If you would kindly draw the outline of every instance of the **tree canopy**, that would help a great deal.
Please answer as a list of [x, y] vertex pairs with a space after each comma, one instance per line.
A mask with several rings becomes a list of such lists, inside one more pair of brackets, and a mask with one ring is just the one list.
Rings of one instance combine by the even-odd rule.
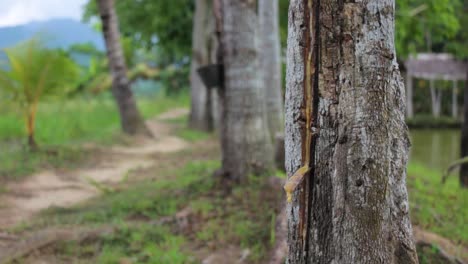
[[[398, 56], [406, 59], [411, 53], [422, 52], [446, 52], [450, 51], [458, 53], [456, 55], [463, 57], [463, 53], [465, 53], [459, 45], [452, 45], [457, 42], [456, 36], [462, 31], [460, 27], [461, 25], [460, 21], [464, 16], [461, 0], [397, 0], [396, 21], [396, 43]], [[460, 38], [458, 41], [464, 41]]]
[[[468, 5], [461, 0], [396, 0], [396, 28], [395, 37], [398, 56], [403, 59], [407, 58], [410, 54], [420, 52], [450, 52], [461, 58], [468, 58], [468, 32], [462, 30], [461, 25], [468, 23], [467, 14]], [[188, 0], [159, 1], [143, 0], [136, 1], [131, 0], [118, 0], [115, 5], [119, 16], [121, 32], [124, 36], [132, 38], [134, 43], [149, 49], [157, 48], [158, 60], [162, 61], [171, 62], [190, 56], [191, 50], [192, 22], [194, 13], [194, 1]], [[286, 47], [288, 8], [289, 0], [280, 0], [280, 23], [282, 47]], [[89, 0], [84, 17], [84, 21], [92, 21], [97, 15], [97, 10], [95, 0]]]
[[[191, 50], [191, 42], [192, 22], [194, 10], [194, 1], [190, 0], [178, 0], [164, 1], [142, 0], [137, 1], [131, 0], [120, 0], [115, 2], [115, 6], [119, 19], [120, 25], [120, 30], [123, 36], [132, 38], [138, 44], [142, 47], [149, 49], [155, 46], [162, 51], [159, 53], [165, 55], [167, 59], [178, 60], [190, 54]], [[85, 8], [84, 20], [88, 22], [98, 16], [96, 0], [89, 0]]]

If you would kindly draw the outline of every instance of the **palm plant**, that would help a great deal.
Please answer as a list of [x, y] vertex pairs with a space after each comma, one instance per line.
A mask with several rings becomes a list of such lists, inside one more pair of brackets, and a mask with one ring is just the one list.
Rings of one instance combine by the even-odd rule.
[[47, 96], [59, 95], [65, 92], [78, 76], [78, 69], [75, 63], [62, 52], [46, 49], [38, 39], [31, 39], [14, 47], [5, 49], [9, 64], [6, 67], [0, 68], [0, 91], [8, 96], [12, 101], [21, 111], [25, 119], [28, 144], [31, 150], [37, 150], [38, 148], [35, 138], [35, 123], [38, 107], [40, 100]]

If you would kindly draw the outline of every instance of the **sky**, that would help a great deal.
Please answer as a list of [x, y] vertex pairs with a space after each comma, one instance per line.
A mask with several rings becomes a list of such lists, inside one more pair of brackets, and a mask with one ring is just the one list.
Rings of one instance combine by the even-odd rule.
[[80, 20], [83, 12], [82, 8], [87, 1], [88, 0], [0, 0], [0, 27], [20, 25], [33, 21], [41, 21], [56, 18], [71, 18], [76, 20]]

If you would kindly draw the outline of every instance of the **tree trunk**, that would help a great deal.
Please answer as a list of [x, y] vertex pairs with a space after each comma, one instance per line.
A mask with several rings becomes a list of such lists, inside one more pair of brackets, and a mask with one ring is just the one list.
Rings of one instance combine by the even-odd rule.
[[281, 54], [279, 30], [279, 5], [278, 0], [259, 0], [260, 49], [260, 65], [262, 80], [262, 87], [265, 93], [264, 98], [265, 98], [266, 106], [267, 119], [270, 135], [274, 139], [277, 133], [281, 133], [284, 129], [283, 102], [282, 91]]
[[145, 124], [138, 110], [130, 87], [130, 83], [126, 75], [127, 70], [120, 41], [120, 33], [118, 27], [118, 19], [114, 7], [114, 0], [98, 0], [98, 7], [102, 23], [102, 28], [105, 40], [106, 47], [110, 70], [112, 75], [112, 93], [116, 100], [119, 110], [122, 128], [125, 133], [132, 135], [138, 134], [151, 135]]
[[195, 129], [206, 131], [212, 131], [215, 126], [217, 95], [216, 90], [212, 91], [204, 85], [197, 71], [199, 67], [215, 63], [215, 52], [217, 48], [217, 41], [215, 35], [215, 26], [214, 15], [212, 11], [212, 4], [213, 0], [196, 0], [196, 7], [194, 16], [194, 20], [192, 42], [192, 55], [190, 79], [191, 85], [191, 108], [189, 126]]
[[37, 109], [37, 103], [32, 103], [32, 104], [28, 106], [28, 109], [26, 117], [26, 125], [28, 140], [28, 144], [29, 150], [34, 151], [40, 150], [39, 149], [39, 147], [35, 139], [35, 124]]
[[405, 93], [396, 58], [394, 43], [394, 0], [355, 1], [325, 0], [318, 1], [290, 0], [286, 104], [286, 165], [289, 178], [285, 188], [292, 201], [288, 205], [289, 248], [288, 263], [419, 263], [413, 241], [406, 184], [406, 167], [410, 142], [405, 121]]
[[[464, 90], [464, 94], [463, 115], [463, 119], [461, 139], [461, 157], [467, 157], [468, 155], [468, 71], [467, 73]], [[460, 177], [460, 185], [465, 188], [468, 188], [468, 164], [464, 163], [466, 164], [461, 165], [459, 179]]]
[[223, 57], [225, 68], [225, 87], [223, 95], [222, 139], [222, 161], [224, 177], [226, 181], [243, 182], [250, 174], [261, 174], [273, 168], [273, 151], [267, 124], [263, 95], [258, 74], [259, 68], [257, 46], [257, 28], [256, 1], [250, 0], [222, 0], [222, 39]]

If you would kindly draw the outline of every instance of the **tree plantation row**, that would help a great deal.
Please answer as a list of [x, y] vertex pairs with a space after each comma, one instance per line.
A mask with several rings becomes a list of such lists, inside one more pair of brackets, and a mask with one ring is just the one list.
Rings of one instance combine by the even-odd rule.
[[[450, 53], [468, 75], [466, 60], [468, 36], [461, 26], [466, 20], [467, 4], [457, 0], [430, 1], [406, 0], [343, 1], [335, 0], [185, 0], [170, 1], [90, 0], [85, 7], [85, 19], [101, 30], [105, 44], [105, 55], [89, 45], [78, 45], [73, 48], [91, 56], [89, 65], [79, 66], [68, 51], [48, 49], [42, 35], [5, 50], [7, 61], [0, 68], [0, 95], [8, 100], [23, 116], [26, 129], [28, 153], [41, 151], [41, 145], [35, 135], [38, 109], [42, 102], [98, 97], [108, 89], [115, 104], [121, 131], [134, 140], [164, 140], [168, 135], [155, 133], [154, 127], [163, 126], [160, 120], [153, 123], [146, 122], [134, 88], [138, 81], [151, 80], [160, 84], [169, 96], [189, 86], [190, 109], [186, 123], [193, 131], [215, 132], [219, 138], [220, 164], [216, 163], [214, 193], [221, 192], [227, 203], [238, 196], [237, 188], [255, 186], [256, 179], [265, 179], [284, 169], [287, 175], [283, 187], [286, 199], [283, 209], [287, 229], [284, 259], [274, 263], [419, 263], [410, 212], [415, 204], [410, 202], [407, 187], [407, 171], [411, 142], [407, 121], [407, 104], [414, 105], [407, 97], [408, 88], [402, 76], [407, 61], [418, 53], [429, 52]], [[461, 157], [468, 155], [468, 87], [465, 80]], [[197, 192], [212, 185], [202, 180], [192, 182], [183, 188], [194, 187], [193, 193], [179, 195], [190, 201]], [[462, 187], [468, 186], [466, 158], [454, 163], [452, 167], [462, 166], [459, 182]], [[423, 84], [414, 90], [416, 106], [424, 104]], [[186, 160], [167, 161], [162, 153], [149, 153], [178, 168]], [[150, 155], [142, 149], [126, 151], [147, 160]], [[103, 193], [111, 195], [119, 191], [94, 182]], [[276, 209], [262, 210], [258, 212], [273, 212], [270, 229], [275, 233]], [[136, 214], [135, 219], [161, 221], [152, 215]], [[166, 194], [164, 181], [157, 191]], [[453, 92], [453, 103], [463, 97]], [[158, 207], [149, 201], [141, 207]], [[167, 185], [184, 185], [186, 178], [180, 182]], [[120, 201], [119, 206], [134, 208]], [[254, 227], [239, 231], [253, 232]], [[249, 213], [242, 201], [238, 204]], [[175, 218], [185, 214], [177, 212]], [[190, 263], [184, 259], [177, 263]]]

